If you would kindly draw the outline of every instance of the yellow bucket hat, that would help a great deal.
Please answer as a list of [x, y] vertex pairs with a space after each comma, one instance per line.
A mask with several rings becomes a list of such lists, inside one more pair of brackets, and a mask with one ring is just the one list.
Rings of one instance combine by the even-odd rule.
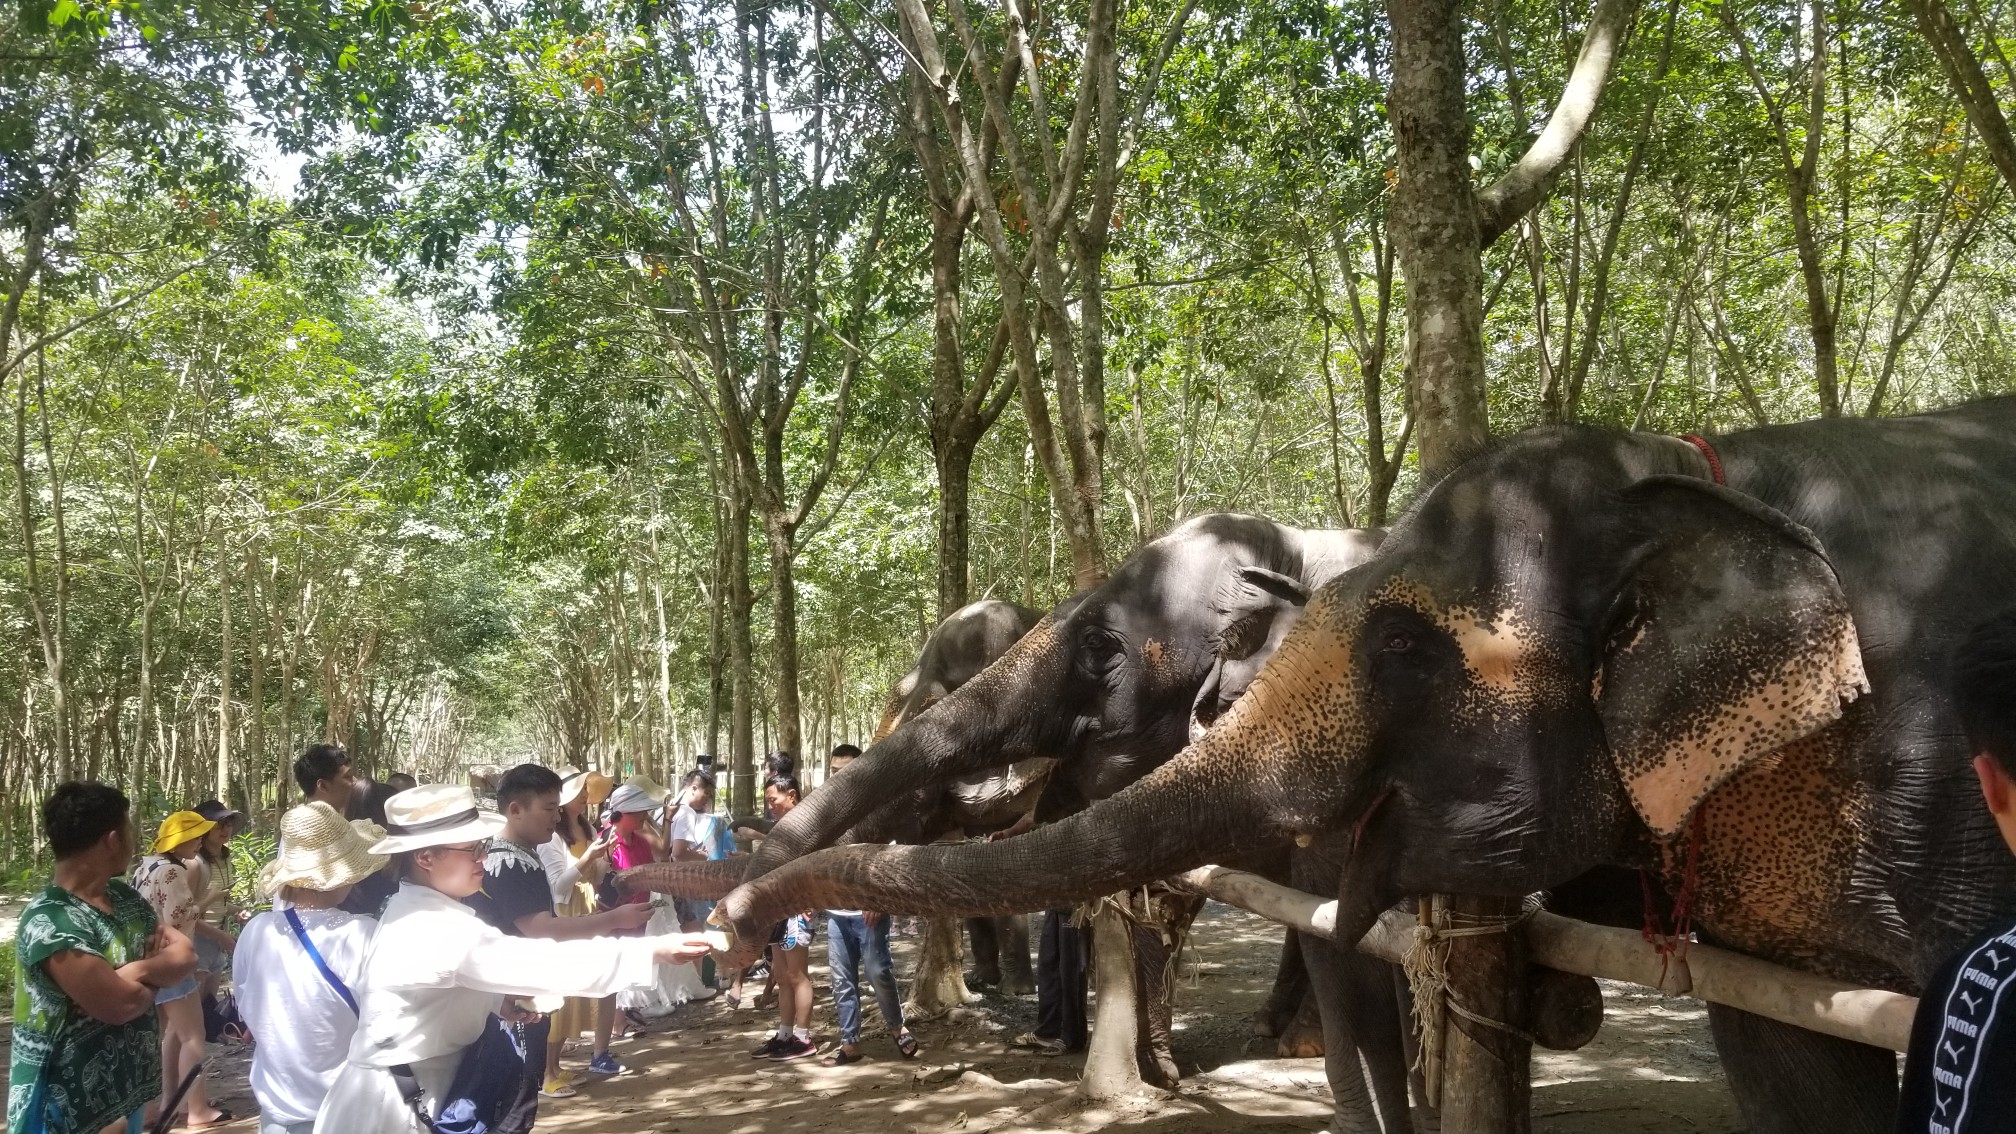
[[152, 853], [164, 853], [205, 835], [216, 826], [215, 822], [194, 811], [179, 811], [169, 815], [159, 826], [152, 848]]

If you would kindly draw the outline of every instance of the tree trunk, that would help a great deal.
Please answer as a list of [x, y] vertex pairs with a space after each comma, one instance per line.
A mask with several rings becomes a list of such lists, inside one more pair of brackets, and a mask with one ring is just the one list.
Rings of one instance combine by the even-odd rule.
[[966, 985], [963, 974], [962, 918], [934, 916], [923, 918], [923, 937], [920, 942], [911, 992], [905, 1007], [906, 1014], [913, 1012], [920, 1018], [935, 1018], [943, 1015], [951, 1009], [971, 1003], [975, 998]]
[[217, 743], [214, 790], [213, 798], [221, 801], [229, 799], [232, 746], [232, 721], [231, 717], [233, 629], [230, 584], [234, 571], [226, 534], [220, 531], [218, 554], [218, 596], [220, 617], [219, 668], [219, 696], [217, 714]]
[[1392, 234], [1406, 289], [1408, 373], [1422, 469], [1430, 475], [1446, 472], [1488, 443], [1489, 429], [1483, 364], [1481, 238], [1469, 164], [1470, 122], [1466, 105], [1462, 5], [1453, 0], [1387, 0], [1392, 37], [1393, 78], [1389, 106], [1398, 151], [1398, 180], [1390, 209]]
[[750, 589], [748, 555], [750, 507], [740, 488], [732, 488], [724, 537], [727, 543], [727, 626], [731, 692], [730, 699], [730, 748], [728, 766], [730, 770], [732, 807], [746, 816], [759, 812], [754, 743], [752, 613], [755, 600]]
[[1136, 1096], [1147, 1090], [1138, 1063], [1139, 1008], [1130, 922], [1112, 900], [1101, 900], [1092, 919], [1092, 962], [1097, 992], [1088, 1050], [1078, 1091], [1089, 1099], [1114, 1099]]
[[773, 618], [773, 681], [775, 689], [777, 726], [776, 748], [802, 757], [798, 641], [796, 618], [793, 533], [783, 526], [780, 517], [766, 517], [766, 540], [769, 552], [771, 601]]
[[[1530, 1044], [1521, 1036], [1473, 1022], [1445, 1009], [1440, 1102], [1444, 1134], [1523, 1134], [1530, 1129]], [[1506, 932], [1454, 938], [1449, 943], [1447, 996], [1470, 1012], [1521, 1029], [1526, 1029], [1526, 946], [1523, 932]], [[1522, 899], [1471, 896], [1436, 897], [1438, 928], [1447, 928], [1445, 916], [1458, 926], [1517, 917]]]
[[[246, 726], [246, 774], [243, 785], [248, 813], [256, 815], [264, 801], [264, 787], [261, 779], [267, 756], [264, 723], [265, 688], [266, 620], [263, 615], [259, 579], [259, 564], [255, 542], [248, 542], [245, 558], [246, 605], [249, 639], [247, 643], [248, 678]], [[275, 831], [278, 813], [284, 809], [285, 795], [274, 797]]]
[[1976, 133], [1981, 137], [2007, 188], [2016, 193], [2016, 142], [1994, 92], [1977, 59], [1942, 0], [1911, 0], [1910, 5], [1919, 27], [1932, 48], [1942, 70]]

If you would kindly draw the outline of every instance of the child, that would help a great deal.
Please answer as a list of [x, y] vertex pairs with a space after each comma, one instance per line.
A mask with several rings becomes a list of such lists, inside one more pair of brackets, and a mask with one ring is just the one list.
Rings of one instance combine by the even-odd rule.
[[[773, 930], [771, 941], [772, 971], [776, 980], [779, 1026], [776, 1036], [753, 1052], [752, 1057], [788, 1061], [814, 1055], [819, 1049], [809, 1036], [813, 994], [808, 972], [809, 950], [813, 936], [810, 910], [789, 916]], [[787, 773], [772, 774], [765, 786], [766, 807], [773, 821], [782, 820], [801, 798], [797, 779]]]
[[[1898, 1134], [1976, 1134], [2009, 1130], [2016, 1116], [2016, 1007], [2003, 1012], [2003, 992], [2016, 974], [2016, 926], [2005, 920], [1964, 947], [1926, 984], [1915, 1020], [1906, 1064], [1897, 1127]], [[1955, 661], [1955, 702], [1974, 757], [1973, 766], [1987, 808], [2005, 844], [2016, 853], [2016, 609], [1979, 624], [1961, 645]]]

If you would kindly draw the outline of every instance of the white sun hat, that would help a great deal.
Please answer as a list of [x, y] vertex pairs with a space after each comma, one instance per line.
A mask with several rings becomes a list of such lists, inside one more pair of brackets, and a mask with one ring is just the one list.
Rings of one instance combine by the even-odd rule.
[[[259, 880], [261, 892], [270, 896], [290, 885], [316, 891], [332, 891], [361, 882], [384, 867], [387, 857], [371, 853], [372, 838], [356, 824], [349, 823], [327, 803], [316, 801], [292, 808], [281, 818], [279, 856], [262, 871]], [[381, 837], [375, 826], [364, 822], [363, 827]]]
[[664, 800], [635, 785], [626, 783], [615, 790], [609, 798], [608, 804], [610, 811], [618, 813], [647, 812], [659, 809], [663, 806]]
[[372, 853], [386, 855], [405, 853], [429, 847], [450, 845], [493, 838], [503, 830], [506, 820], [499, 814], [479, 808], [470, 787], [460, 785], [431, 784], [418, 786], [390, 797], [385, 803], [387, 837], [370, 848]]
[[588, 773], [576, 770], [570, 767], [564, 767], [555, 771], [561, 778], [559, 804], [564, 807], [580, 797], [586, 787]]

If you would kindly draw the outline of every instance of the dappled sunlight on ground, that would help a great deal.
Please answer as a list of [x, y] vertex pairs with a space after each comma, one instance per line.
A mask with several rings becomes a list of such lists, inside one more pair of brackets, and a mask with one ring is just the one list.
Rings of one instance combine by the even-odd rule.
[[[822, 1068], [814, 1058], [780, 1065], [747, 1058], [774, 1028], [774, 1013], [732, 1012], [719, 1000], [684, 1006], [658, 1030], [613, 1049], [634, 1071], [614, 1080], [584, 1082], [576, 1098], [544, 1102], [537, 1129], [562, 1134], [789, 1134], [946, 1134], [1000, 1130], [1148, 1134], [1318, 1131], [1327, 1126], [1331, 1105], [1321, 1060], [1273, 1060], [1273, 1041], [1251, 1038], [1248, 1020], [1272, 985], [1282, 932], [1257, 917], [1211, 903], [1199, 919], [1193, 945], [1181, 959], [1173, 1045], [1186, 1081], [1179, 1097], [1091, 1108], [1071, 1101], [1083, 1057], [1042, 1058], [1008, 1050], [1005, 1041], [1034, 1024], [1034, 997], [986, 996], [974, 1005], [984, 1016], [959, 1023], [924, 1022], [914, 1026], [926, 1049], [915, 1064], [900, 1060], [871, 1008], [864, 1033], [865, 1062], [844, 1068]], [[1606, 1023], [1594, 1042], [1578, 1052], [1539, 1052], [1533, 1060], [1535, 1134], [1636, 1134], [1679, 1130], [1731, 1134], [1741, 1130], [1708, 1037], [1705, 1007], [1697, 1001], [1605, 982]], [[213, 1098], [244, 1116], [251, 1111], [244, 1050], [217, 1045], [209, 1065]], [[813, 954], [815, 1035], [830, 1044], [837, 1031], [827, 990], [823, 931]], [[896, 938], [898, 972], [909, 972], [915, 939]], [[256, 1123], [241, 1120], [226, 1129], [251, 1132]]]

